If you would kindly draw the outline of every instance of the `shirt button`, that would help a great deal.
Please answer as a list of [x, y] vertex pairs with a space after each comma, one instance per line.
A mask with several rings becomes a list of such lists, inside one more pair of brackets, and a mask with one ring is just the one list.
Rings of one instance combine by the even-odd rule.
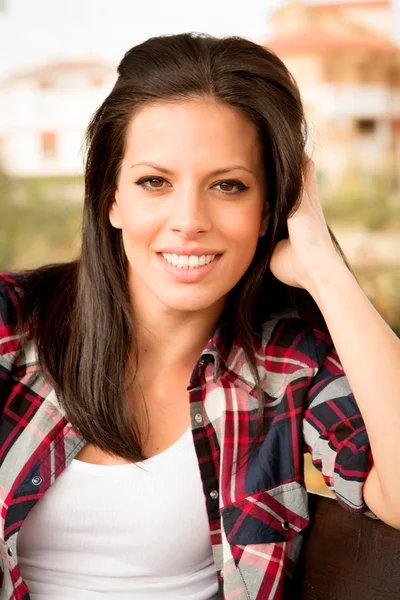
[[8, 555], [11, 557], [13, 556], [13, 551], [11, 547], [8, 547], [7, 550]]
[[196, 422], [196, 423], [201, 424], [203, 420], [202, 417], [203, 416], [199, 413], [197, 413], [194, 418]]
[[42, 482], [42, 478], [39, 476], [34, 476], [32, 479], [32, 484], [36, 486], [39, 486]]
[[204, 366], [204, 361], [205, 363], [204, 359], [201, 359], [199, 362], [199, 367], [203, 368], [202, 367]]
[[289, 530], [290, 527], [288, 522], [286, 521], [285, 521], [281, 523], [282, 528], [286, 531]]
[[218, 498], [219, 494], [217, 490], [212, 490], [210, 493], [210, 497], [214, 500], [216, 500]]

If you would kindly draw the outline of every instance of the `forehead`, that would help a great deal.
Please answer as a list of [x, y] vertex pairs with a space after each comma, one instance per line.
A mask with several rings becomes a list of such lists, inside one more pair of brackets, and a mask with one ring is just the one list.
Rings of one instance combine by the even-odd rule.
[[229, 162], [233, 164], [244, 164], [254, 168], [260, 166], [261, 158], [261, 147], [255, 125], [238, 110], [212, 99], [192, 99], [183, 101], [159, 102], [144, 106], [133, 117], [128, 127], [126, 143], [126, 155], [131, 159], [163, 160], [183, 162], [187, 160], [203, 162]]

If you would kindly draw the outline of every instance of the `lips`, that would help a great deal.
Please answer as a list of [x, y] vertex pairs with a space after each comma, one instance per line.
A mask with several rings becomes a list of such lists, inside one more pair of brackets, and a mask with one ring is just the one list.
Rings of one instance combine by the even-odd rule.
[[[197, 283], [208, 277], [209, 274], [216, 268], [221, 258], [221, 254], [179, 254], [167, 252], [164, 253], [156, 252], [157, 257], [163, 266], [165, 271], [176, 281], [182, 283]], [[174, 265], [172, 261], [178, 263]], [[204, 261], [204, 266], [200, 263]]]
[[156, 252], [162, 254], [175, 254], [179, 256], [190, 256], [213, 255], [221, 254], [224, 252], [220, 249], [210, 247], [202, 246], [191, 247], [177, 246], [170, 246], [168, 247], [162, 247], [157, 249]]

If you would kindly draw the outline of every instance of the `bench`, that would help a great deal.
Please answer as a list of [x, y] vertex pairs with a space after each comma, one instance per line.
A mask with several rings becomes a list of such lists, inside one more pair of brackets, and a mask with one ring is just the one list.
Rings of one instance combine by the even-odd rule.
[[294, 600], [400, 600], [400, 532], [378, 520], [372, 519], [363, 515], [353, 515], [342, 509], [334, 499], [309, 493], [309, 501], [311, 524], [304, 536], [302, 552], [287, 599]]

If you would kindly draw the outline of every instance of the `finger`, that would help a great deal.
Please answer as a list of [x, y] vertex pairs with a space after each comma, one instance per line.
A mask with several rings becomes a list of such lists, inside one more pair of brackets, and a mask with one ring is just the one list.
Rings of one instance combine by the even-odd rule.
[[300, 202], [298, 202], [296, 207], [289, 216], [291, 220], [293, 217], [308, 214], [315, 200], [318, 196], [316, 181], [315, 166], [314, 162], [305, 155], [304, 156], [304, 161], [303, 184]]
[[314, 197], [318, 195], [317, 189], [316, 170], [315, 164], [310, 158], [305, 167], [304, 191], [310, 195]]

